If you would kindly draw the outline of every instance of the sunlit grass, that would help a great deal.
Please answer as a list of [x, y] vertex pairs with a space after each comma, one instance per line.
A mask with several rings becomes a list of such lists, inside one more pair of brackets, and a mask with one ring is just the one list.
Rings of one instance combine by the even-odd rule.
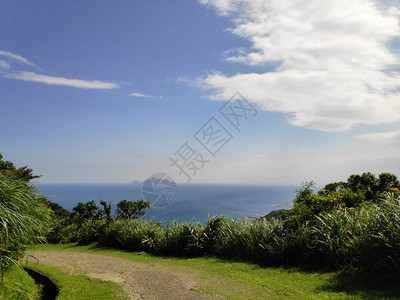
[[91, 278], [87, 276], [65, 272], [56, 268], [40, 264], [29, 262], [28, 266], [33, 269], [41, 272], [52, 278], [58, 286], [60, 290], [57, 300], [91, 300], [98, 299], [111, 300], [109, 299], [121, 300], [128, 299], [124, 293], [121, 286], [113, 282]]
[[128, 252], [91, 246], [59, 245], [50, 245], [38, 245], [36, 249], [44, 250], [67, 251], [107, 254], [139, 262], [147, 263], [162, 269], [190, 274], [197, 277], [201, 283], [200, 292], [223, 295], [229, 299], [349, 299], [398, 299], [400, 295], [400, 288], [393, 286], [373, 286], [367, 287], [358, 282], [356, 278], [341, 272], [304, 272], [297, 269], [271, 268], [264, 268], [255, 264], [231, 261], [214, 258], [180, 258], [156, 256], [140, 252]]
[[39, 290], [34, 281], [23, 269], [16, 265], [9, 270], [5, 274], [3, 283], [0, 286], [0, 299], [11, 300], [26, 299], [33, 300], [39, 299]]

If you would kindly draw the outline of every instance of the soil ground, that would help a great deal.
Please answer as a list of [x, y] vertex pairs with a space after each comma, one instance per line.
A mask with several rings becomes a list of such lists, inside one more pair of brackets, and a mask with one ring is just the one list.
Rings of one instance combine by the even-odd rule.
[[205, 294], [200, 293], [194, 290], [200, 287], [200, 281], [193, 276], [186, 274], [167, 271], [162, 269], [155, 264], [147, 264], [107, 255], [71, 252], [49, 251], [42, 251], [38, 250], [32, 253], [39, 263], [55, 267], [61, 270], [77, 273], [82, 273], [94, 278], [115, 282], [121, 285], [128, 296], [132, 299], [147, 299], [156, 300], [160, 299], [171, 300], [185, 299], [196, 300], [220, 300], [227, 299], [221, 296]]

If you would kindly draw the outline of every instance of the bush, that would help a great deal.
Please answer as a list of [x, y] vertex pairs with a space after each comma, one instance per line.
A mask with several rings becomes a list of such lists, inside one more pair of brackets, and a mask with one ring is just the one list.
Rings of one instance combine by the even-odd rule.
[[148, 251], [154, 253], [158, 253], [161, 248], [161, 245], [165, 245], [164, 237], [165, 239], [164, 229], [160, 224], [136, 219], [122, 219], [108, 224], [105, 228], [104, 232], [104, 236], [99, 239], [99, 243], [103, 245], [134, 251]]
[[338, 209], [330, 213], [324, 214], [318, 217], [316, 222], [313, 226], [312, 246], [310, 248], [315, 259], [321, 263], [334, 267], [346, 265], [351, 265], [362, 269], [369, 272], [398, 272], [400, 264], [400, 199], [392, 194], [389, 194], [380, 204], [369, 203], [357, 208], [348, 208]]
[[173, 222], [172, 224], [168, 224], [165, 233], [165, 246], [161, 253], [168, 255], [181, 256], [198, 256], [204, 254], [204, 230], [203, 226], [199, 223], [181, 223]]
[[[210, 255], [230, 259], [251, 261], [266, 265], [334, 269], [346, 266], [355, 267], [368, 273], [383, 274], [388, 273], [392, 274], [399, 273], [400, 267], [400, 196], [397, 188], [398, 182], [394, 175], [383, 173], [377, 178], [369, 173], [365, 173], [361, 176], [350, 176], [347, 182], [332, 183], [316, 194], [312, 189], [313, 183], [307, 184], [297, 192], [294, 208], [284, 217], [263, 218], [256, 220], [245, 220], [231, 219], [221, 216], [209, 216], [208, 222], [204, 226], [195, 222], [181, 223], [173, 222], [165, 228], [158, 223], [129, 218], [91, 218], [83, 222], [67, 226], [59, 225], [58, 239], [62, 242], [77, 242], [83, 244], [95, 242], [102, 245], [133, 251], [146, 251], [151, 253], [176, 256], [195, 256]], [[376, 198], [379, 192], [380, 198]]]
[[39, 242], [43, 242], [51, 220], [51, 210], [47, 208], [40, 194], [31, 186], [27, 184], [22, 180], [17, 180], [4, 176], [0, 176], [0, 266], [1, 278], [3, 278], [5, 272], [13, 265], [17, 263], [19, 258], [23, 257], [25, 251], [29, 246]]

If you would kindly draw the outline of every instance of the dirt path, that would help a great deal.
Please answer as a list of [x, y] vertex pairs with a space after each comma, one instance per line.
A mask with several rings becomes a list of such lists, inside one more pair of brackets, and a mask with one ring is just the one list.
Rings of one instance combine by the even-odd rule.
[[113, 281], [121, 284], [125, 292], [129, 295], [130, 299], [152, 299], [156, 300], [160, 299], [171, 300], [185, 299], [196, 300], [221, 300], [226, 298], [219, 296], [202, 294], [192, 290], [199, 287], [199, 281], [190, 275], [162, 270], [156, 265], [137, 262], [112, 256], [96, 254], [68, 252], [50, 251], [36, 251], [32, 254], [43, 264], [67, 270], [85, 274], [91, 277], [106, 280]]

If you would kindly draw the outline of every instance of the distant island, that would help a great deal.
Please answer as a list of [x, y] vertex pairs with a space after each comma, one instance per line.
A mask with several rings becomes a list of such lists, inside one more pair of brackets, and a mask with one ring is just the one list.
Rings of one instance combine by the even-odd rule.
[[176, 183], [173, 181], [169, 180], [166, 178], [161, 178], [151, 177], [142, 182], [138, 180], [135, 180], [130, 183], [137, 186], [144, 184], [147, 180], [152, 179], [153, 184], [156, 185], [160, 183], [164, 184], [165, 185], [173, 185]]

